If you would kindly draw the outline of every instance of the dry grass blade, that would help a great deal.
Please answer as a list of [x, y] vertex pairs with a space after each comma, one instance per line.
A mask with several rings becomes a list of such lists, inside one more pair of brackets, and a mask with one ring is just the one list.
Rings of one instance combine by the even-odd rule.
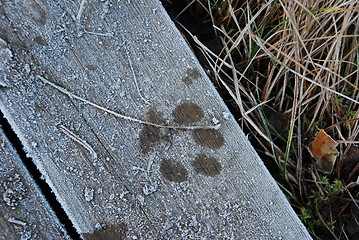
[[110, 114], [116, 117], [126, 120], [139, 123], [142, 124], [156, 127], [161, 128], [175, 129], [184, 130], [207, 129], [218, 129], [220, 128], [220, 124], [218, 124], [214, 126], [178, 126], [164, 125], [146, 121], [125, 115], [111, 110], [79, 96], [56, 84], [48, 80], [41, 76], [37, 75], [38, 78], [44, 83], [56, 89], [66, 95], [72, 99], [76, 99], [97, 109]]

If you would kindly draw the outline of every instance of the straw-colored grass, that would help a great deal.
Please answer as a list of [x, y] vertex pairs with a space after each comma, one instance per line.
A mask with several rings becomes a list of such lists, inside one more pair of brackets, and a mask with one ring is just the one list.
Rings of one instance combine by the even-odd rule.
[[[222, 90], [225, 99], [235, 110], [239, 123], [248, 134], [252, 142], [290, 200], [294, 208], [313, 236], [319, 239], [350, 239], [359, 234], [359, 195], [358, 191], [359, 149], [353, 143], [358, 140], [359, 124], [355, 119], [359, 117], [359, 72], [358, 68], [359, 58], [359, 2], [355, 0], [310, 0], [306, 1], [278, 0], [259, 1], [255, 0], [189, 0], [180, 7], [174, 2], [164, 1], [174, 14], [174, 18], [179, 24], [205, 68], [209, 70], [209, 74]], [[339, 142], [339, 153], [333, 172], [327, 175], [318, 171], [313, 159], [308, 152], [308, 147], [318, 129], [328, 129], [326, 133]], [[212, 38], [202, 31], [197, 31], [196, 24], [212, 33]]]

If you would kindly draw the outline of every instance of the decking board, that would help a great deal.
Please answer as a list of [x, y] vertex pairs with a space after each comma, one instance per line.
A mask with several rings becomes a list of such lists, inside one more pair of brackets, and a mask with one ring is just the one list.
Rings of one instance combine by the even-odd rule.
[[65, 230], [52, 210], [23, 164], [13, 147], [0, 128], [0, 200], [0, 230], [0, 239], [70, 239]]
[[[79, 4], [64, 2], [27, 0], [14, 3], [2, 0], [1, 13], [0, 37], [4, 40], [0, 49], [6, 57], [0, 100], [1, 109], [60, 202], [77, 230], [84, 238], [91, 239], [102, 237], [109, 239], [126, 238], [150, 239], [159, 238], [185, 238], [310, 239], [309, 235], [231, 114], [194, 56], [158, 1], [106, 1], [86, 2], [80, 15]], [[125, 117], [117, 117], [85, 101], [93, 103], [124, 116], [167, 126], [212, 127], [220, 121], [220, 129], [205, 130], [201, 129], [187, 130], [157, 127], [135, 121]], [[69, 92], [65, 94], [40, 79], [44, 79]]]

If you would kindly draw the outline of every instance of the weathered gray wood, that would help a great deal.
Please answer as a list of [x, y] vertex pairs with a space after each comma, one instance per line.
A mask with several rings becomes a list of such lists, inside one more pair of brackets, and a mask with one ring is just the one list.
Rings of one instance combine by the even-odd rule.
[[0, 127], [0, 214], [0, 239], [69, 239], [64, 229], [51, 209], [26, 169], [8, 140], [5, 136]]
[[[28, 153], [43, 174], [78, 231], [84, 238], [133, 238], [148, 239], [161, 238], [186, 239], [191, 238], [310, 239], [309, 235], [242, 132], [190, 50], [158, 1], [154, 0], [108, 1], [86, 1], [79, 15], [80, 4], [76, 1], [49, 1], [31, 0], [12, 2], [1, 0], [1, 37], [5, 40], [10, 51], [3, 46], [3, 54], [9, 55], [2, 84], [7, 86], [1, 92], [1, 109], [22, 141]], [[116, 117], [80, 100], [69, 96], [42, 81], [37, 75], [65, 88], [78, 96], [119, 113], [139, 119], [166, 125], [187, 126], [212, 126], [218, 121], [222, 122], [219, 130], [179, 130], [160, 128]]]

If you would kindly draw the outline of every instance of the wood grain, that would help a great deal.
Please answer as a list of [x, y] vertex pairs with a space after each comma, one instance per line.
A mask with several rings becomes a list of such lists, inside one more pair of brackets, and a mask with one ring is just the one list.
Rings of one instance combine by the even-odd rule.
[[[0, 36], [6, 44], [1, 48], [11, 53], [2, 81], [6, 88], [1, 89], [1, 109], [23, 143], [26, 150], [42, 173], [76, 228], [83, 237], [89, 239], [154, 239], [158, 238], [187, 239], [193, 238], [298, 239], [310, 239], [309, 235], [238, 125], [225, 105], [196, 59], [158, 1], [153, 0], [109, 1], [86, 1], [79, 15], [79, 2], [29, 0], [14, 2], [0, 0], [2, 16]], [[38, 75], [78, 96], [107, 109], [129, 117], [164, 125], [185, 126], [212, 126], [219, 120], [222, 126], [217, 130], [181, 130], [155, 127], [115, 116], [60, 91], [40, 80]]]

